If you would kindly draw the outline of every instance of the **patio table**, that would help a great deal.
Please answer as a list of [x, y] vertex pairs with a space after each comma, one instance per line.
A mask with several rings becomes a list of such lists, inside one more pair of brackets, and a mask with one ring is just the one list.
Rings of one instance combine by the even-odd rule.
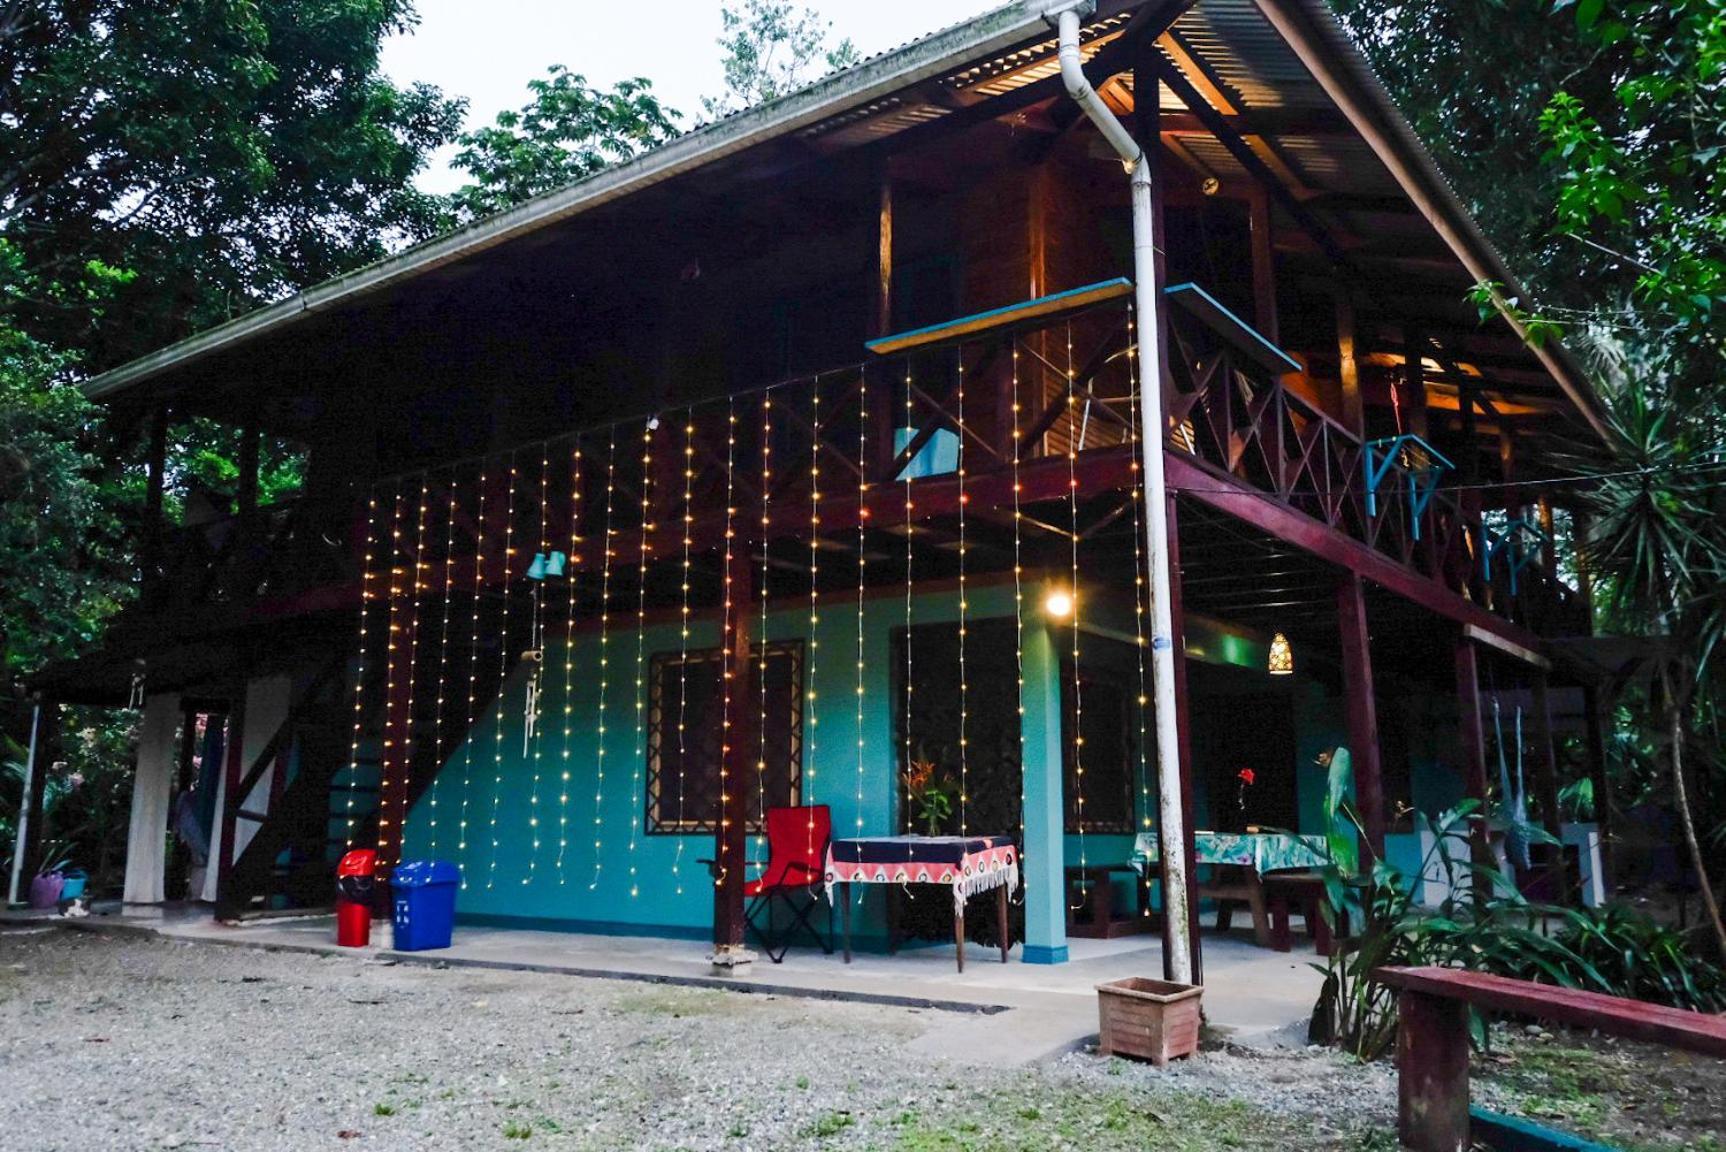
[[[993, 890], [997, 893], [997, 927], [1003, 964], [1007, 962], [1010, 945], [1007, 906], [1009, 895], [1019, 884], [1017, 849], [1011, 836], [927, 836], [905, 835], [834, 839], [829, 846], [824, 876], [830, 901], [835, 887], [839, 887], [845, 963], [852, 962], [850, 931], [852, 883], [906, 886], [916, 884], [950, 887], [953, 891], [958, 972], [964, 971], [965, 903], [970, 896]], [[897, 944], [890, 926], [890, 947]]]
[[[1255, 941], [1261, 946], [1286, 950], [1286, 932], [1279, 931], [1273, 938], [1263, 881], [1268, 874], [1304, 871], [1324, 866], [1329, 860], [1325, 837], [1281, 832], [1226, 833], [1210, 831], [1194, 832], [1195, 863], [1212, 866], [1217, 875], [1211, 882], [1197, 884], [1198, 896], [1218, 900], [1218, 930], [1228, 930], [1231, 902], [1245, 902], [1253, 917]], [[1144, 873], [1161, 858], [1159, 835], [1152, 831], [1137, 834], [1132, 857], [1135, 867]]]

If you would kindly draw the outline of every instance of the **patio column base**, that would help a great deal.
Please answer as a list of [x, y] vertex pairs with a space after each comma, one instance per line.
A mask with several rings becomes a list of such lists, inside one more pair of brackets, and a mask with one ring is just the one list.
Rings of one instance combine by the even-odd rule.
[[720, 945], [708, 957], [714, 974], [721, 976], [737, 976], [747, 974], [758, 955], [754, 951], [742, 945]]
[[1050, 965], [1067, 963], [1069, 959], [1069, 951], [1066, 945], [1051, 946], [1045, 945], [1035, 945], [1027, 943], [1023, 946], [1022, 963]]

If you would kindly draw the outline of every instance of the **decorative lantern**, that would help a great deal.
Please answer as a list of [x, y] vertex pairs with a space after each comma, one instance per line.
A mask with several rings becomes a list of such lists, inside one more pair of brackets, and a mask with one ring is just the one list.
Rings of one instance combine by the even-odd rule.
[[1268, 671], [1270, 675], [1277, 676], [1293, 675], [1294, 668], [1291, 644], [1283, 633], [1277, 632], [1274, 636], [1270, 646], [1268, 658]]

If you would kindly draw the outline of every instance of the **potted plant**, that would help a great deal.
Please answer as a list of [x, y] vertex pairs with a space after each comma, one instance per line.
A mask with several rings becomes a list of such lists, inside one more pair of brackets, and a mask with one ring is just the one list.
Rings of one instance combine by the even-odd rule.
[[910, 767], [903, 775], [908, 806], [915, 819], [923, 825], [926, 835], [933, 837], [941, 834], [941, 826], [952, 816], [953, 800], [949, 785], [938, 773], [935, 761], [928, 759], [912, 759]]

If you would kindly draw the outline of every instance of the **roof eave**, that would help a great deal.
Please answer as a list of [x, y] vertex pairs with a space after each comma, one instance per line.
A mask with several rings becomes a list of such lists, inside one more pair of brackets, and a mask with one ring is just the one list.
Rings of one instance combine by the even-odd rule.
[[[1512, 297], [1528, 298], [1528, 294], [1470, 214], [1370, 66], [1324, 0], [1254, 0], [1258, 8], [1370, 146], [1472, 277], [1481, 282], [1497, 282]], [[1499, 313], [1526, 344], [1603, 442], [1611, 443], [1612, 436], [1595, 389], [1567, 349], [1558, 340], [1532, 341], [1525, 327], [1502, 295], [1495, 297]]]
[[[1048, 31], [1040, 12], [1056, 0], [1016, 1], [835, 74], [788, 95], [696, 129], [644, 155], [251, 312], [90, 379], [82, 389], [91, 399], [104, 399], [263, 334], [281, 330], [308, 317], [625, 196], [947, 72], [976, 57], [1004, 50]], [[1138, 0], [1102, 4], [1103, 9], [1137, 7]]]

